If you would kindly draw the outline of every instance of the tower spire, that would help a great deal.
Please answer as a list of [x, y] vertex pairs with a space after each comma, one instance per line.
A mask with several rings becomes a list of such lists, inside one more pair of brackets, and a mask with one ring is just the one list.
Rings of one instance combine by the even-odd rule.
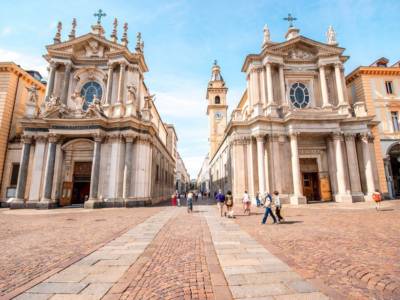
[[118, 41], [117, 30], [118, 22], [117, 18], [114, 18], [113, 25], [113, 30], [111, 35], [112, 41], [116, 43]]
[[69, 35], [69, 38], [70, 40], [75, 38], [76, 32], [76, 27], [77, 23], [76, 18], [73, 18], [72, 23], [71, 31]]
[[62, 42], [61, 41], [61, 37], [62, 23], [59, 21], [57, 25], [57, 31], [55, 35], [54, 39], [53, 39], [55, 44], [58, 43]]
[[122, 45], [127, 46], [128, 44], [127, 32], [128, 30], [128, 23], [125, 22], [123, 28], [124, 32], [123, 30], [123, 34], [121, 40]]

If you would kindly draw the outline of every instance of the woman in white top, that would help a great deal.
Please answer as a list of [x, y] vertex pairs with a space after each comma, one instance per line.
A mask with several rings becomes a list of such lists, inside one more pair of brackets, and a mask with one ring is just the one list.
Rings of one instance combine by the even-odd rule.
[[250, 211], [251, 201], [250, 197], [247, 192], [246, 190], [243, 196], [244, 213], [245, 215], [247, 211], [249, 216], [250, 215]]

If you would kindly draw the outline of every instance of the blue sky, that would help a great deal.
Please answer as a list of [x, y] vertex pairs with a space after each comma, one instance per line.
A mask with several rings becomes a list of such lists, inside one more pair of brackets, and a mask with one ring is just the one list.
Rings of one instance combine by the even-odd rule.
[[174, 123], [179, 136], [178, 148], [193, 179], [196, 175], [208, 150], [208, 124], [205, 95], [213, 60], [217, 59], [222, 69], [222, 73], [228, 87], [228, 103], [231, 109], [236, 104], [245, 87], [244, 74], [240, 72], [245, 56], [250, 53], [259, 53], [262, 40], [262, 30], [265, 23], [270, 27], [272, 41], [283, 41], [288, 25], [283, 19], [289, 12], [299, 19], [295, 23], [303, 35], [316, 40], [325, 41], [325, 32], [329, 25], [333, 25], [340, 46], [344, 47], [350, 59], [346, 64], [346, 73], [360, 65], [367, 65], [381, 56], [387, 57], [393, 63], [399, 59], [400, 1], [371, 1], [367, 0], [313, 1], [230, 0], [222, 1], [215, 0], [127, 1], [2, 1], [0, 13], [0, 61], [12, 60], [26, 68], [35, 68], [45, 74], [46, 64], [42, 56], [45, 52], [44, 46], [51, 43], [59, 20], [63, 22], [63, 39], [67, 38], [72, 18], [77, 18], [77, 35], [86, 34], [95, 20], [92, 14], [101, 7], [107, 14], [103, 21], [107, 37], [111, 32], [111, 25], [114, 17], [118, 18], [120, 24], [119, 35], [121, 35], [123, 22], [129, 22], [130, 49], [134, 48], [136, 31], [141, 31], [145, 44], [145, 57], [150, 70], [144, 77], [152, 93], [156, 93], [156, 105], [165, 122]]

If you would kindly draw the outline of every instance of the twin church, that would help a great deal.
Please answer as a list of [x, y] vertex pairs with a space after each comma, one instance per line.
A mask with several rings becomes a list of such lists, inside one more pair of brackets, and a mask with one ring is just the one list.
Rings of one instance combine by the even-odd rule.
[[76, 37], [77, 22], [74, 18], [67, 40], [62, 40], [62, 23], [58, 24], [57, 31], [52, 44], [48, 46], [45, 58], [49, 65], [49, 76], [45, 94], [45, 100], [41, 104], [35, 87], [30, 88], [24, 117], [20, 120], [21, 136], [8, 145], [5, 169], [12, 173], [16, 165], [18, 175], [15, 189], [7, 189], [7, 197], [10, 208], [49, 208], [57, 206], [82, 205], [89, 208], [149, 205], [167, 199], [175, 190], [175, 169], [177, 157], [177, 137], [173, 126], [163, 122], [154, 103], [154, 98], [143, 80], [148, 69], [144, 55], [144, 42], [138, 32], [133, 53], [128, 48], [128, 24], [124, 23], [121, 38], [118, 38], [118, 20], [114, 20], [112, 33], [107, 38], [100, 19], [104, 14], [100, 11], [98, 20], [89, 33]]
[[243, 64], [242, 71], [245, 75], [247, 85], [238, 104], [228, 118], [226, 96], [228, 89], [222, 77], [220, 67], [215, 63], [212, 68], [212, 75], [207, 88], [207, 113], [210, 124], [210, 149], [207, 163], [211, 194], [220, 189], [226, 192], [231, 190], [236, 201], [240, 202], [245, 191], [254, 197], [258, 193], [278, 191], [286, 203], [301, 204], [310, 201], [333, 200], [339, 202], [349, 202], [370, 200], [372, 193], [379, 188], [373, 133], [377, 124], [373, 120], [373, 116], [368, 116], [364, 102], [351, 102], [347, 94], [343, 66], [349, 57], [344, 54], [344, 48], [339, 47], [334, 29], [329, 26], [326, 36], [326, 42], [319, 42], [300, 35], [300, 31], [291, 22], [283, 42], [271, 41], [269, 28], [265, 26], [263, 40], [260, 53], [247, 55]]

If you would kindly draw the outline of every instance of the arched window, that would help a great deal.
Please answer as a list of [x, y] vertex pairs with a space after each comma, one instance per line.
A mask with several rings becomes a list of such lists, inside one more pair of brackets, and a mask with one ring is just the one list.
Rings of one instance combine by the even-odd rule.
[[215, 104], [220, 104], [221, 100], [220, 102], [220, 98], [221, 97], [217, 96], [215, 98]]
[[85, 110], [87, 109], [88, 105], [88, 104], [92, 103], [94, 96], [95, 96], [100, 100], [102, 96], [102, 89], [99, 83], [98, 83], [94, 81], [91, 81], [84, 84], [81, 90], [81, 96], [84, 97], [85, 101], [83, 108]]
[[302, 83], [297, 82], [292, 85], [290, 89], [290, 99], [292, 104], [297, 108], [304, 108], [308, 105], [310, 101], [310, 97], [308, 88]]

